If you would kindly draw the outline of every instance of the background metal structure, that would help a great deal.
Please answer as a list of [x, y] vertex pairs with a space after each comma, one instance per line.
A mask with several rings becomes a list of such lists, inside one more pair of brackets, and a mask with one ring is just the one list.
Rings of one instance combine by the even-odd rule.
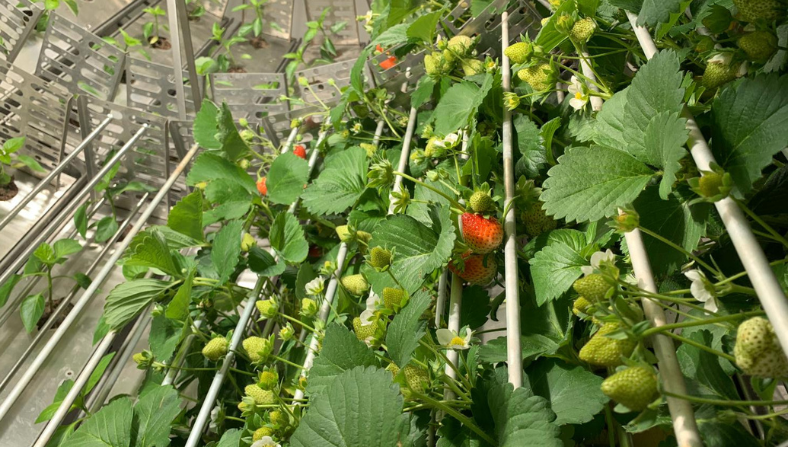
[[0, 60], [5, 60], [9, 62], [14, 62], [27, 38], [34, 29], [38, 20], [43, 13], [43, 9], [29, 0], [10, 0], [0, 4], [0, 44]]

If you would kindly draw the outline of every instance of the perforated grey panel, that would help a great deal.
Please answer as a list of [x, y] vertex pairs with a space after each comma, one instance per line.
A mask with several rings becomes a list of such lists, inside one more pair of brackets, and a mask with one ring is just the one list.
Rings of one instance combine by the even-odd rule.
[[39, 6], [34, 4], [29, 0], [7, 0], [0, 3], [0, 47], [0, 59], [6, 59], [9, 61], [14, 61], [24, 41], [34, 28], [38, 19], [43, 11]]
[[292, 28], [294, 0], [269, 0], [265, 5], [264, 10], [263, 33], [272, 36], [288, 40], [292, 38]]
[[330, 35], [332, 40], [336, 44], [359, 44], [359, 37], [358, 30], [356, 26], [356, 14], [355, 0], [305, 0], [307, 17], [308, 21], [316, 21], [320, 19], [321, 15], [325, 9], [330, 8], [326, 16], [324, 23], [324, 28], [328, 31], [333, 25], [341, 22], [345, 22], [345, 27], [337, 33]]
[[[178, 117], [173, 69], [169, 66], [131, 57], [128, 57], [126, 62], [127, 100], [128, 105], [144, 111], [155, 113], [165, 117], [174, 118]], [[187, 70], [182, 72], [185, 83], [187, 118], [193, 118], [196, 114]]]
[[123, 72], [125, 54], [119, 49], [106, 43], [97, 36], [87, 31], [80, 26], [57, 14], [52, 14], [36, 69], [36, 75], [47, 81], [56, 81], [75, 94], [89, 94], [105, 100], [113, 99]]
[[280, 98], [287, 93], [286, 75], [282, 73], [225, 73], [210, 75], [213, 99], [218, 104], [227, 103], [235, 118], [245, 118], [251, 121], [259, 122], [262, 118], [272, 114], [287, 112], [290, 104]]
[[[310, 90], [303, 87], [298, 83], [296, 87], [297, 95], [307, 103], [316, 103], [318, 99], [327, 105], [337, 102], [341, 96], [341, 94], [338, 89], [349, 85], [351, 72], [356, 60], [347, 60], [325, 65], [317, 66], [312, 68], [308, 68], [295, 73], [296, 79], [306, 78], [309, 84]], [[335, 83], [336, 87], [332, 86], [328, 83], [329, 79], [333, 79]], [[368, 78], [369, 74], [368, 70], [365, 68], [364, 76]]]
[[[466, 23], [459, 29], [455, 30], [458, 34], [479, 38], [476, 48], [479, 56], [488, 55], [494, 58], [500, 57], [502, 45], [500, 28], [501, 24], [501, 8], [509, 2], [502, 0], [496, 0], [476, 17]], [[508, 14], [509, 34], [511, 41], [519, 40], [519, 34], [526, 34], [534, 39], [541, 26], [541, 16], [532, 6], [520, 0], [514, 5], [508, 8]]]
[[[150, 124], [150, 127], [121, 160], [121, 167], [113, 181], [119, 183], [133, 180], [142, 182], [156, 188], [160, 188], [169, 175], [170, 169], [169, 162], [179, 162], [177, 154], [172, 151], [169, 143], [168, 122], [166, 118], [127, 107], [88, 97], [80, 97], [80, 108], [85, 107], [91, 129], [86, 128], [85, 134], [106, 118], [107, 114], [112, 113], [113, 119], [107, 128], [103, 130], [92, 144], [96, 167], [100, 167], [110, 154], [120, 149], [145, 124]], [[138, 202], [142, 194], [137, 192], [127, 192], [117, 196], [116, 205], [129, 208]], [[168, 199], [154, 214], [158, 218], [166, 218], [170, 202]]]
[[62, 147], [63, 135], [68, 117], [71, 95], [60, 87], [49, 84], [34, 76], [18, 69], [7, 62], [0, 60], [0, 142], [15, 137], [26, 136], [25, 145], [20, 152], [35, 158], [46, 170], [52, 170], [60, 161]]
[[229, 1], [230, 0], [203, 0], [200, 2], [196, 2], [201, 4], [208, 13], [219, 18], [223, 17], [226, 11]]

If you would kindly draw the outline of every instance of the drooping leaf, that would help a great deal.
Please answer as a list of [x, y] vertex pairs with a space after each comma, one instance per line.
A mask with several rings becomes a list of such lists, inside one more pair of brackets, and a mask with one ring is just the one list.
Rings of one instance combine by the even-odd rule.
[[20, 313], [25, 330], [29, 333], [33, 332], [36, 328], [37, 323], [43, 314], [45, 309], [45, 301], [42, 294], [38, 293], [39, 294], [28, 295], [22, 302], [20, 306]]
[[241, 249], [240, 248], [243, 229], [243, 220], [233, 220], [228, 223], [216, 234], [211, 252], [211, 260], [215, 268], [219, 274], [219, 283], [223, 284], [235, 270], [235, 268], [239, 261]]
[[152, 319], [150, 333], [148, 339], [150, 350], [159, 361], [168, 361], [174, 352], [181, 338], [182, 328], [175, 322], [163, 316], [157, 316]]
[[95, 234], [94, 239], [97, 243], [103, 243], [107, 241], [111, 238], [118, 232], [119, 226], [114, 216], [107, 216], [98, 221], [96, 225], [96, 230]]
[[162, 234], [154, 230], [141, 232], [136, 235], [125, 255], [126, 259], [125, 265], [134, 266], [144, 266], [156, 268], [172, 276], [181, 276], [181, 270], [177, 267], [164, 237]]
[[248, 192], [253, 194], [257, 192], [256, 183], [245, 170], [224, 158], [218, 155], [209, 153], [203, 153], [197, 157], [187, 177], [187, 184], [193, 186], [199, 183], [212, 181], [222, 179], [229, 179], [235, 181], [247, 190]]
[[307, 162], [291, 153], [286, 153], [277, 157], [272, 164], [267, 176], [266, 185], [269, 199], [274, 203], [287, 204], [293, 203], [304, 191], [303, 187], [307, 183], [309, 176], [309, 168]]
[[423, 337], [426, 331], [426, 321], [420, 318], [428, 308], [431, 302], [431, 297], [427, 291], [423, 290], [413, 295], [406, 306], [395, 316], [388, 329], [386, 335], [386, 343], [390, 357], [400, 368], [405, 367], [408, 363], [413, 352], [419, 344], [419, 340]]
[[237, 128], [231, 111], [225, 102], [223, 103], [218, 114], [218, 129], [216, 138], [222, 145], [221, 149], [230, 161], [236, 161], [251, 154], [251, 151], [249, 147], [240, 135]]
[[477, 84], [469, 81], [465, 81], [451, 86], [443, 96], [434, 111], [434, 116], [436, 119], [435, 130], [435, 134], [442, 136], [452, 133], [467, 125], [481, 104], [490, 88], [492, 83], [492, 77], [488, 75], [489, 84], [484, 85], [481, 89]]
[[167, 306], [165, 312], [166, 318], [178, 320], [184, 320], [187, 316], [189, 312], [189, 305], [191, 301], [193, 281], [196, 268], [192, 268], [186, 276], [183, 284], [179, 288], [172, 300]]
[[137, 280], [124, 282], [115, 287], [107, 296], [106, 303], [104, 310], [104, 321], [110, 330], [115, 330], [120, 328], [131, 320], [145, 307], [155, 298], [160, 295], [169, 284], [166, 282], [155, 279], [139, 279]]
[[178, 201], [168, 215], [167, 226], [174, 231], [200, 242], [204, 242], [203, 223], [202, 217], [203, 213], [203, 199], [201, 191], [195, 191]]

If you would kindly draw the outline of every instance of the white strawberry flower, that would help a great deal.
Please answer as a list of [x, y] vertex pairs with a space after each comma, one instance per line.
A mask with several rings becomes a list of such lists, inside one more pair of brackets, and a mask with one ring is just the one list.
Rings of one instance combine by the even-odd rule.
[[598, 270], [602, 270], [609, 266], [615, 267], [616, 257], [614, 253], [609, 249], [605, 251], [598, 251], [593, 254], [590, 259], [590, 266], [582, 266], [581, 269], [585, 276], [593, 274]]
[[443, 147], [448, 149], [452, 148], [457, 145], [460, 141], [460, 136], [456, 133], [451, 133], [444, 137], [443, 141], [439, 145]]
[[273, 440], [272, 437], [268, 436], [264, 436], [259, 440], [255, 442], [250, 446], [253, 447], [281, 447], [281, 445]]
[[569, 105], [576, 111], [582, 110], [589, 101], [589, 96], [585, 92], [584, 87], [576, 77], [572, 76], [570, 80], [570, 84], [568, 87], [568, 91], [570, 95]]
[[466, 333], [463, 337], [455, 331], [447, 329], [440, 329], [436, 331], [438, 342], [443, 347], [455, 350], [464, 350], [470, 348], [470, 343], [473, 332], [466, 326], [459, 331]]
[[370, 325], [374, 323], [375, 315], [375, 311], [377, 306], [380, 301], [380, 297], [372, 292], [366, 301], [366, 309], [361, 313], [359, 317], [361, 321], [361, 326], [366, 326]]
[[714, 285], [708, 280], [703, 272], [696, 269], [685, 272], [684, 274], [691, 282], [690, 290], [693, 297], [697, 300], [704, 303], [704, 308], [712, 312], [717, 312], [717, 304], [716, 291]]
[[305, 289], [307, 294], [313, 296], [322, 295], [324, 288], [324, 284], [325, 278], [320, 276], [319, 276], [306, 284]]

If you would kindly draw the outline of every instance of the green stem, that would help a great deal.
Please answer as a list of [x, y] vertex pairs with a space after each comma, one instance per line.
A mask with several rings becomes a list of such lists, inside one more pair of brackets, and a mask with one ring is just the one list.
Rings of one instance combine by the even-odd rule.
[[715, 275], [717, 274], [717, 270], [701, 259], [692, 253], [688, 251], [679, 245], [646, 228], [642, 226], [637, 227], [644, 233], [660, 241], [693, 259], [697, 263], [702, 266]]
[[733, 363], [735, 363], [735, 357], [732, 356], [709, 347], [701, 343], [696, 342], [682, 336], [669, 332], [662, 333], [674, 339], [697, 348], [720, 357], [728, 360]]
[[742, 202], [737, 199], [735, 199], [740, 208], [750, 217], [760, 225], [772, 235], [775, 240], [781, 243], [784, 247], [788, 248], [788, 240], [773, 229]]
[[776, 401], [751, 400], [737, 401], [733, 400], [711, 399], [678, 394], [671, 393], [663, 390], [663, 394], [667, 396], [681, 399], [700, 404], [705, 404], [721, 406], [763, 406], [784, 405], [788, 405], [788, 400]]
[[472, 420], [455, 409], [439, 401], [433, 399], [425, 395], [414, 392], [413, 394], [418, 398], [435, 408], [455, 418], [462, 424], [478, 435], [483, 439], [492, 445], [496, 444], [495, 440], [473, 423]]
[[311, 327], [296, 319], [292, 317], [280, 312], [279, 315], [288, 320], [298, 324], [309, 331], [315, 334], [317, 334], [315, 330]]
[[427, 189], [432, 191], [448, 200], [453, 207], [460, 210], [464, 211], [464, 207], [454, 200], [449, 196], [443, 192], [438, 189], [424, 183], [404, 173], [403, 173], [394, 170], [393, 174], [404, 178], [410, 181]]
[[668, 324], [648, 329], [642, 333], [642, 337], [646, 337], [655, 334], [674, 329], [689, 327], [699, 326], [718, 323], [726, 321], [730, 321], [753, 316], [763, 315], [764, 311], [750, 311], [752, 312], [747, 312], [712, 318], [698, 321], [676, 323], [674, 324]]
[[275, 355], [271, 355], [271, 358], [282, 362], [283, 363], [299, 369], [304, 369], [303, 365], [299, 365], [287, 360]]

